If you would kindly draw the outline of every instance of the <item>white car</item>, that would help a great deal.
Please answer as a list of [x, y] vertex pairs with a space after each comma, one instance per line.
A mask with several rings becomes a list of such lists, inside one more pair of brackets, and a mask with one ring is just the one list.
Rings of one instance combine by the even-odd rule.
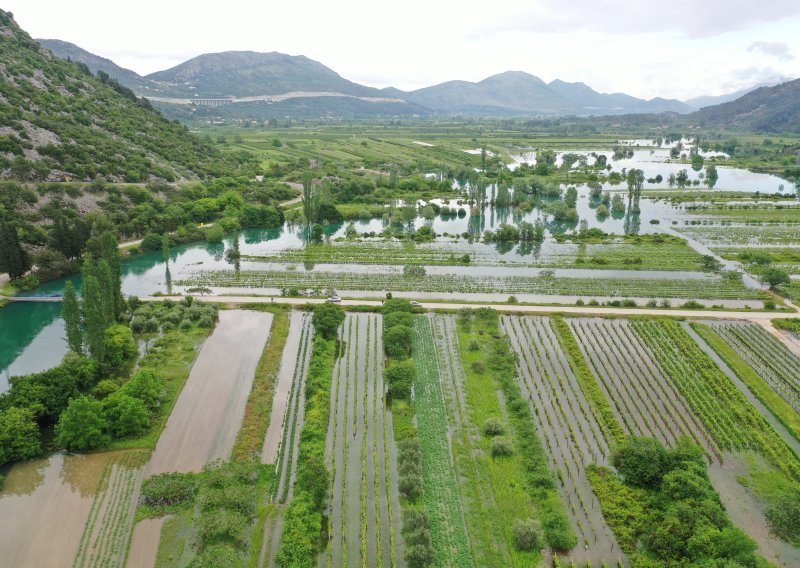
[[340, 297], [335, 295], [329, 298], [327, 298], [326, 302], [331, 303], [341, 303], [341, 299]]
[[422, 305], [420, 302], [416, 301], [410, 301], [410, 305], [413, 307], [422, 307]]

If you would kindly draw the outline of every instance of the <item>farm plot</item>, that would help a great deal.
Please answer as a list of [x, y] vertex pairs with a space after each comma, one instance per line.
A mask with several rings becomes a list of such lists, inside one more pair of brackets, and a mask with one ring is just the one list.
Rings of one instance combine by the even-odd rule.
[[610, 457], [609, 445], [572, 370], [548, 318], [536, 317], [502, 316], [502, 326], [519, 358], [519, 381], [524, 394], [528, 397], [550, 460], [551, 469], [557, 472], [560, 492], [570, 514], [575, 532], [580, 542], [571, 556], [578, 563], [590, 563], [596, 566], [615, 563], [624, 557], [610, 528], [603, 517], [600, 506], [586, 474], [586, 466], [593, 464], [607, 464]]
[[279, 377], [279, 384], [290, 383], [279, 387], [290, 391], [284, 394], [285, 400], [277, 403], [278, 409], [274, 407], [262, 454], [262, 463], [273, 464], [279, 480], [274, 501], [284, 503], [291, 500], [292, 488], [297, 468], [298, 450], [305, 412], [305, 391], [306, 381], [313, 343], [313, 327], [310, 315], [293, 311], [290, 326], [290, 339], [285, 350]]
[[416, 372], [416, 380], [414, 384], [418, 433], [422, 457], [424, 497], [428, 512], [433, 544], [437, 557], [437, 565], [441, 567], [472, 567], [473, 563], [459, 492], [458, 478], [452, 461], [446, 408], [429, 319], [424, 316], [416, 316], [414, 342], [412, 351]]
[[140, 485], [148, 452], [137, 452], [133, 451], [113, 456], [106, 464], [85, 525], [77, 554], [72, 567], [113, 566], [124, 566]]
[[694, 226], [676, 227], [675, 230], [684, 236], [697, 240], [704, 244], [715, 245], [769, 244], [800, 244], [800, 231], [794, 226], [777, 225], [773, 226], [758, 226], [702, 225], [704, 226]]
[[733, 322], [715, 322], [709, 325], [731, 348], [755, 370], [761, 378], [775, 390], [796, 412], [800, 413], [800, 358], [758, 324]]
[[259, 359], [269, 334], [273, 316], [269, 313], [240, 310], [224, 310], [219, 312], [219, 323], [205, 343], [192, 367], [188, 380], [169, 418], [146, 470], [146, 476], [172, 471], [187, 472], [199, 472], [204, 465], [217, 458], [228, 458], [243, 418], [245, 406]]
[[390, 414], [386, 413], [382, 364], [382, 321], [380, 316], [372, 314], [348, 314], [342, 328], [341, 335], [346, 351], [335, 367], [331, 390], [331, 406], [326, 453], [332, 482], [329, 494], [329, 542], [319, 559], [320, 566], [405, 566], [402, 539], [400, 532], [400, 506], [396, 475], [397, 469]]
[[707, 430], [721, 449], [730, 451], [749, 450], [762, 454], [779, 470], [789, 478], [800, 480], [800, 460], [759, 411], [749, 402], [745, 396], [678, 323], [664, 320], [638, 320], [630, 322], [633, 330], [645, 342], [693, 411], [704, 424]]
[[[513, 521], [535, 516], [530, 498], [525, 491], [519, 456], [515, 455], [499, 459], [492, 458], [489, 440], [481, 434], [480, 425], [490, 418], [497, 420], [505, 416], [505, 410], [498, 399], [497, 387], [489, 376], [468, 375], [465, 371], [465, 351], [460, 344], [456, 317], [452, 315], [438, 315], [431, 318], [440, 378], [448, 413], [453, 461], [459, 481], [461, 499], [473, 558], [477, 566], [525, 566], [534, 561], [530, 553], [517, 552], [513, 540]], [[476, 351], [466, 351], [475, 360], [482, 355]]]
[[612, 297], [702, 299], [765, 299], [763, 291], [745, 287], [742, 283], [717, 277], [682, 279], [566, 277], [554, 278], [547, 276], [470, 276], [446, 274], [432, 274], [422, 277], [410, 277], [400, 273], [350, 273], [317, 271], [309, 272], [269, 270], [261, 271], [250, 270], [246, 271], [218, 270], [197, 273], [174, 283], [178, 286], [195, 286], [282, 289], [292, 288], [320, 295], [334, 283], [339, 290], [456, 293], [479, 293], [528, 294]]
[[656, 438], [668, 447], [673, 447], [681, 435], [689, 436], [713, 458], [720, 459], [720, 450], [700, 422], [689, 409], [682, 396], [677, 393], [651, 352], [634, 333], [628, 321], [597, 318], [570, 318], [565, 320], [578, 340], [581, 350], [597, 378], [606, 398], [610, 402], [618, 420], [628, 433]]

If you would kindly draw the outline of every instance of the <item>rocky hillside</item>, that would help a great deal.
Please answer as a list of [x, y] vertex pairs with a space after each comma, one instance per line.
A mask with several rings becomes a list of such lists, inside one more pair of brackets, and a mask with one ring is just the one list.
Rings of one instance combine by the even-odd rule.
[[96, 78], [85, 65], [68, 62], [55, 56], [18, 27], [9, 13], [0, 11], [0, 175], [25, 180], [90, 180], [101, 174], [110, 180], [139, 182], [154, 178], [172, 180], [221, 171], [228, 167], [216, 151], [188, 133], [184, 126], [168, 121], [152, 108], [147, 100], [138, 99], [131, 90], [105, 75]]

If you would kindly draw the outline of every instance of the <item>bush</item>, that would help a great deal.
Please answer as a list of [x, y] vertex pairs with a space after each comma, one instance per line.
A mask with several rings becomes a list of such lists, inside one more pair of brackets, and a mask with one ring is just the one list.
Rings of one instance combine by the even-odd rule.
[[400, 325], [413, 328], [415, 315], [409, 312], [397, 311], [399, 312], [390, 312], [383, 317], [383, 325], [385, 329], [388, 329], [395, 326]]
[[409, 474], [411, 475], [406, 475], [401, 478], [398, 485], [400, 493], [411, 501], [415, 501], [422, 493], [422, 480], [417, 474]]
[[506, 457], [514, 454], [513, 444], [507, 438], [501, 437], [496, 437], [491, 440], [490, 450], [493, 457]]
[[217, 568], [221, 567], [230, 568], [244, 568], [247, 564], [241, 552], [233, 546], [226, 544], [217, 544], [204, 548], [192, 561], [188, 568]]
[[107, 433], [108, 425], [101, 402], [86, 397], [71, 399], [65, 411], [61, 415], [55, 429], [57, 443], [62, 447], [71, 451], [83, 451], [92, 450], [107, 445], [110, 439]]
[[613, 455], [613, 464], [627, 484], [638, 487], [653, 488], [660, 484], [662, 477], [668, 466], [670, 457], [667, 450], [655, 439], [632, 436], [628, 436]]
[[532, 519], [519, 519], [514, 522], [512, 529], [515, 547], [517, 550], [528, 551], [535, 551], [541, 549], [542, 545], [541, 528], [540, 524], [536, 521]]
[[154, 475], [142, 482], [141, 499], [143, 503], [152, 507], [162, 507], [171, 506], [193, 500], [197, 490], [197, 480], [195, 475], [190, 473], [180, 473], [173, 472]]
[[251, 530], [250, 521], [246, 516], [236, 511], [226, 509], [203, 511], [195, 523], [201, 540], [200, 545], [216, 540], [225, 540], [233, 542], [237, 547], [244, 549], [247, 545]]
[[390, 357], [403, 358], [411, 356], [414, 333], [413, 328], [402, 325], [395, 325], [384, 332], [384, 348], [386, 352]]
[[410, 397], [413, 383], [416, 377], [415, 367], [413, 361], [409, 359], [407, 360], [393, 362], [386, 371], [386, 378], [390, 395], [394, 398], [408, 400]]
[[488, 437], [494, 437], [502, 435], [505, 433], [505, 429], [502, 424], [500, 420], [496, 418], [487, 418], [483, 425], [483, 430], [484, 434]]
[[145, 236], [140, 244], [140, 250], [148, 252], [157, 251], [162, 249], [162, 236], [154, 233], [150, 233]]
[[164, 388], [162, 383], [158, 376], [151, 370], [141, 370], [119, 388], [119, 392], [142, 401], [152, 413], [159, 407], [164, 392]]
[[130, 327], [119, 324], [108, 327], [105, 331], [104, 340], [103, 369], [107, 374], [114, 373], [121, 373], [131, 364], [137, 352], [137, 347], [134, 341], [132, 331]]

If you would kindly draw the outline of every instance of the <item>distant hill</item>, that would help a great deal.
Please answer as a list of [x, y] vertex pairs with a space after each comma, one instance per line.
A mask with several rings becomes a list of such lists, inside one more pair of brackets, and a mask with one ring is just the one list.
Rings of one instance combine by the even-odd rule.
[[572, 83], [556, 80], [548, 84], [536, 76], [521, 71], [509, 71], [488, 78], [476, 83], [464, 81], [452, 81], [406, 93], [392, 89], [384, 89], [384, 93], [399, 96], [440, 113], [475, 115], [527, 116], [558, 115], [602, 115], [631, 113], [690, 112], [691, 108], [679, 101], [662, 99], [648, 101], [623, 94], [605, 94], [595, 91], [583, 83]]
[[206, 98], [237, 96], [276, 95], [295, 91], [316, 92], [334, 92], [363, 97], [385, 97], [378, 89], [362, 86], [345, 79], [329, 68], [304, 56], [292, 56], [276, 52], [262, 53], [247, 51], [231, 51], [201, 55], [169, 69], [148, 75], [147, 79], [156, 82], [165, 94], [181, 97], [192, 97], [196, 94]]
[[759, 132], [782, 133], [800, 133], [800, 78], [771, 87], [761, 87], [733, 101], [701, 109], [687, 116], [686, 120], [693, 124], [726, 128], [737, 128]]
[[135, 72], [120, 66], [109, 59], [98, 56], [72, 43], [56, 39], [37, 39], [36, 41], [51, 51], [60, 58], [82, 63], [86, 65], [92, 73], [96, 74], [101, 71], [118, 80], [121, 84], [137, 91], [143, 88], [149, 82]]
[[761, 87], [769, 87], [793, 80], [789, 78], [783, 77], [782, 78], [760, 83], [756, 85], [730, 93], [717, 96], [702, 96], [687, 100], [685, 103], [696, 110], [710, 106], [713, 106], [733, 101]]
[[155, 177], [169, 180], [200, 175], [222, 159], [216, 151], [188, 133], [186, 127], [168, 121], [152, 108], [148, 101], [137, 98], [133, 92], [113, 81], [100, 82], [85, 65], [60, 60], [19, 28], [10, 14], [0, 11], [0, 154], [0, 173], [5, 177], [46, 180], [80, 179], [89, 180], [102, 173], [112, 179], [140, 182]]

